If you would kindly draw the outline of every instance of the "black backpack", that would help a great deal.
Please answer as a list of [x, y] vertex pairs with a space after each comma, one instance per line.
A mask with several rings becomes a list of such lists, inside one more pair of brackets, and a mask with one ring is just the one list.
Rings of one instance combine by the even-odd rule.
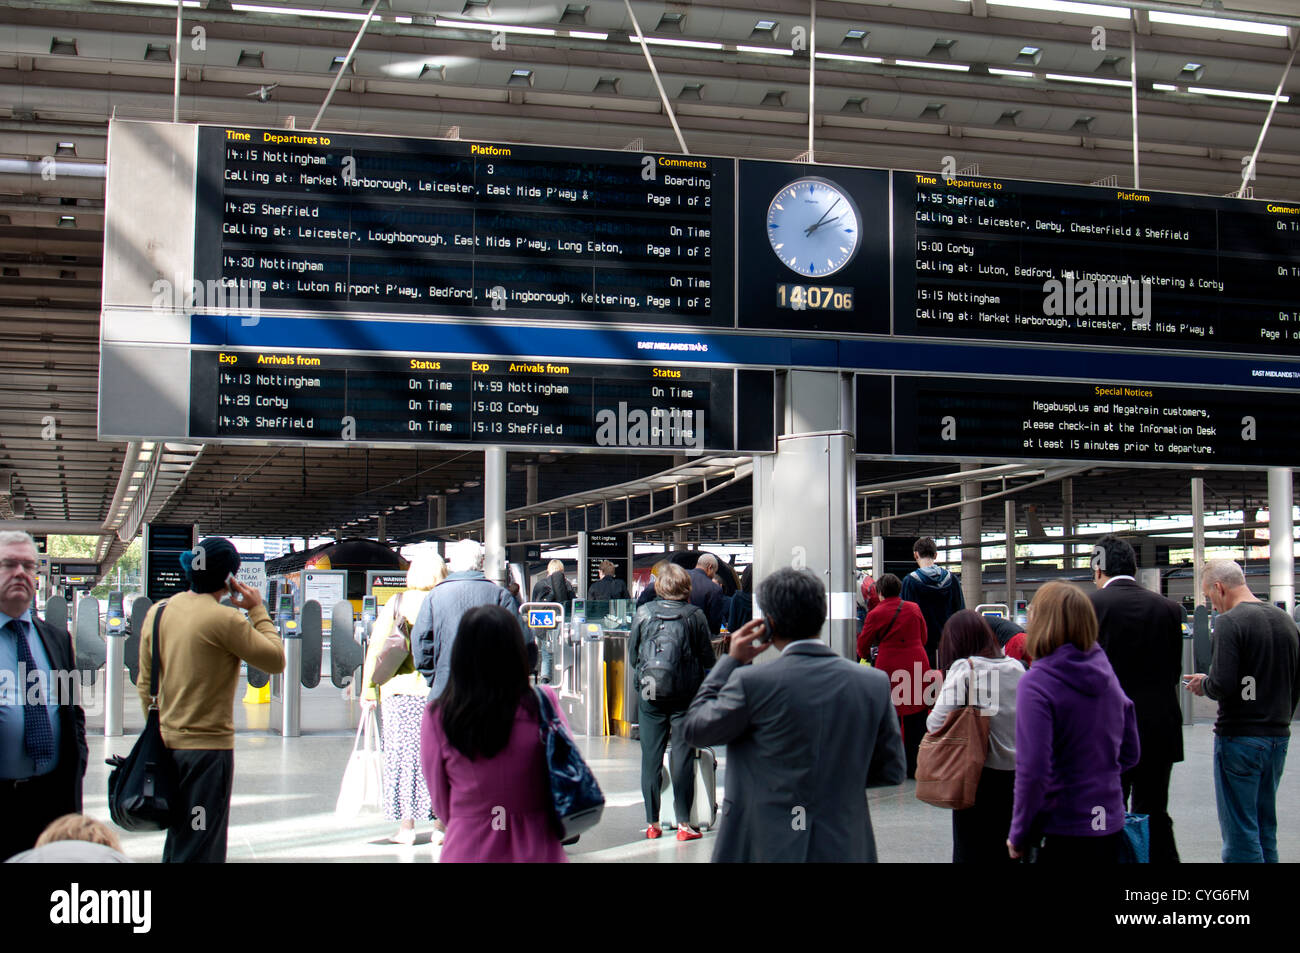
[[690, 652], [688, 634], [684, 615], [668, 610], [655, 610], [646, 624], [639, 648], [639, 689], [651, 700], [689, 697], [697, 690], [700, 682], [698, 667]]

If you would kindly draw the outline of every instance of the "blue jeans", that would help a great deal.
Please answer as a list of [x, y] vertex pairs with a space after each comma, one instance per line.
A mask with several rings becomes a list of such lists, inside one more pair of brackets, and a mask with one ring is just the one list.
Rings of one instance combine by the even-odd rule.
[[1261, 736], [1215, 736], [1214, 746], [1214, 769], [1217, 809], [1223, 844], [1221, 857], [1224, 863], [1278, 863], [1276, 831], [1276, 793], [1284, 770], [1289, 738]]

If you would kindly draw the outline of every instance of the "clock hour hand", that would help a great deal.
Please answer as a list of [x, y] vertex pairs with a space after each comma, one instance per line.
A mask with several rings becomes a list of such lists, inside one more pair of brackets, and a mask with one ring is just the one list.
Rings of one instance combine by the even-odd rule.
[[827, 217], [835, 207], [841, 200], [838, 196], [833, 204], [828, 207], [819, 220], [808, 227], [805, 231], [806, 236], [811, 235], [813, 231], [825, 224]]
[[843, 218], [844, 212], [834, 218], [826, 221], [820, 222], [815, 224], [805, 231], [805, 237], [810, 236], [817, 229], [826, 225], [831, 225]]

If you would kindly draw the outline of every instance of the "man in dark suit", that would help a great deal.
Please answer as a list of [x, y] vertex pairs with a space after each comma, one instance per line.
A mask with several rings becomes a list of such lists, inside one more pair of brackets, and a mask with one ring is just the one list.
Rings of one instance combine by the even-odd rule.
[[[785, 568], [773, 573], [758, 587], [757, 602], [765, 618], [750, 621], [732, 635], [730, 652], [717, 662], [696, 695], [682, 724], [682, 739], [691, 746], [727, 745], [726, 788], [718, 837], [712, 857], [714, 862], [873, 862], [877, 859], [865, 788], [903, 783], [906, 762], [887, 675], [837, 655], [818, 638], [827, 611], [824, 585], [810, 572]], [[747, 665], [770, 645], [781, 654], [769, 664]], [[766, 630], [771, 641], [757, 641]]]
[[0, 860], [32, 847], [48, 823], [67, 813], [80, 813], [82, 806], [82, 782], [88, 758], [84, 713], [76, 699], [77, 676], [70, 636], [34, 618], [31, 609], [36, 587], [37, 553], [33, 539], [24, 532], [0, 532], [0, 820]]
[[1097, 591], [1090, 596], [1100, 624], [1098, 642], [1104, 649], [1121, 686], [1135, 706], [1140, 745], [1140, 761], [1122, 776], [1124, 799], [1132, 812], [1149, 815], [1151, 862], [1176, 863], [1179, 859], [1167, 806], [1172, 764], [1184, 760], [1182, 718], [1178, 692], [1182, 670], [1182, 610], [1176, 603], [1142, 587], [1134, 578], [1137, 569], [1135, 551], [1126, 541], [1107, 534], [1095, 545], [1092, 563]]

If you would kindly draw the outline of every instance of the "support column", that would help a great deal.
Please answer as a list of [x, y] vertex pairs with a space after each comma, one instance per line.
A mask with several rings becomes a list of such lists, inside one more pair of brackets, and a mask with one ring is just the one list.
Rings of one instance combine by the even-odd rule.
[[1205, 556], [1204, 491], [1204, 482], [1202, 477], [1192, 477], [1191, 482], [1191, 506], [1193, 522], [1193, 593], [1195, 606], [1201, 606], [1205, 604], [1202, 587]]
[[[982, 602], [982, 555], [981, 546], [982, 524], [982, 502], [969, 502], [981, 496], [981, 484], [977, 481], [968, 481], [961, 484], [961, 499], [960, 518], [962, 542], [961, 575], [963, 594], [967, 607], [971, 608]], [[961, 464], [962, 471], [979, 469], [982, 465], [977, 462]]]
[[[539, 468], [536, 462], [527, 464], [525, 468], [526, 486], [526, 494], [525, 503], [529, 506], [535, 505], [538, 501], [538, 482]], [[533, 516], [528, 518], [528, 532], [531, 539], [535, 539], [537, 535], [537, 518]]]
[[484, 539], [485, 547], [484, 572], [488, 579], [500, 584], [505, 582], [506, 554], [505, 550], [506, 452], [503, 448], [491, 447], [484, 450]]
[[[1075, 531], [1074, 520], [1074, 499], [1072, 478], [1065, 478], [1061, 482], [1063, 514], [1062, 519], [1062, 534], [1068, 539], [1073, 536]], [[1074, 567], [1075, 546], [1073, 542], [1069, 542], [1064, 545], [1063, 554], [1064, 569], [1068, 570]]]
[[[856, 659], [855, 636], [854, 564], [856, 547], [854, 446], [852, 434], [841, 429], [841, 381], [838, 372], [790, 371], [783, 379], [783, 435], [778, 437], [776, 454], [755, 455], [753, 472], [755, 581], [759, 583], [777, 569], [789, 566], [810, 570], [823, 582], [828, 594], [828, 616], [821, 638], [841, 656]], [[759, 661], [770, 661], [775, 655], [768, 652]]]
[[1281, 602], [1289, 615], [1292, 611], [1294, 602], [1294, 536], [1293, 515], [1293, 482], [1292, 471], [1288, 468], [1268, 468], [1270, 563], [1270, 577], [1269, 600], [1274, 603]]
[[[1016, 509], [1014, 499], [1007, 498], [1004, 505], [1006, 536], [1006, 602], [1011, 620], [1015, 622], [1016, 604], [1015, 594], [1016, 590], [1015, 531], [1016, 527]], [[975, 607], [968, 603], [969, 608]]]
[[[687, 550], [688, 528], [675, 526], [673, 530], [674, 550]], [[677, 484], [673, 488], [675, 502], [681, 501], [689, 496], [688, 486]], [[673, 518], [675, 522], [687, 520], [688, 516], [688, 506], [676, 506], [673, 510]], [[676, 467], [686, 464], [688, 457], [684, 454], [674, 454], [673, 459], [673, 466]]]
[[377, 523], [377, 541], [382, 544], [386, 542], [386, 516], [382, 514], [378, 516]]

